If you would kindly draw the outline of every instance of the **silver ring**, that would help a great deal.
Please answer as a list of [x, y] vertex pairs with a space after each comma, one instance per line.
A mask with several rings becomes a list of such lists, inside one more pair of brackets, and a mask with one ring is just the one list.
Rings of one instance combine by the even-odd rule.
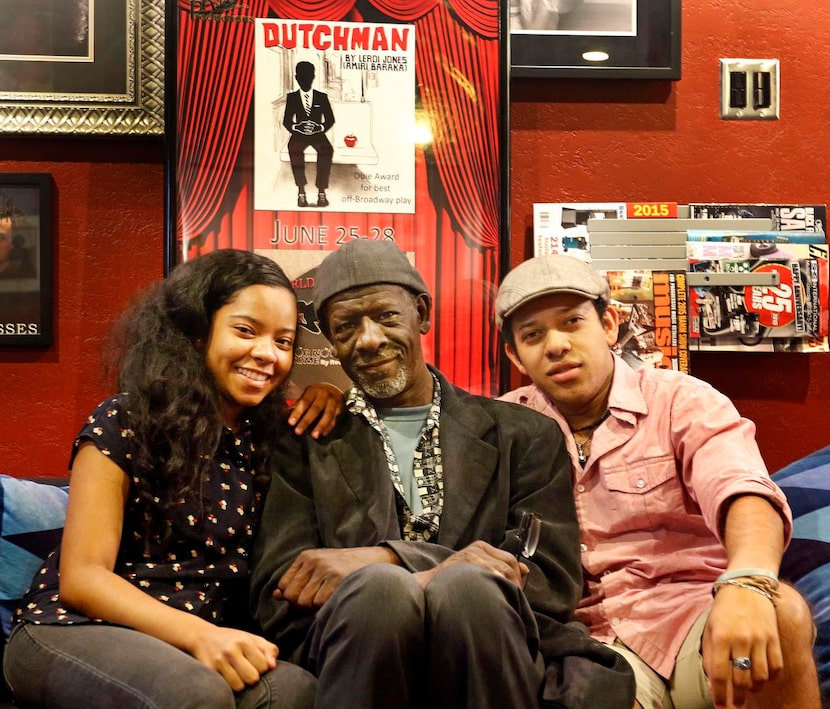
[[752, 666], [751, 658], [747, 657], [737, 657], [732, 659], [732, 664], [734, 668], [741, 670], [750, 670]]

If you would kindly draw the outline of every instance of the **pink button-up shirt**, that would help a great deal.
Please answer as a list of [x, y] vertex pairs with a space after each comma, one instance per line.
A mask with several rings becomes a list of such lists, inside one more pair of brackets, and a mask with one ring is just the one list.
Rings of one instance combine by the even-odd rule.
[[536, 386], [530, 385], [510, 392], [500, 398], [522, 404], [554, 418], [565, 432], [572, 465], [585, 580], [583, 598], [576, 613], [596, 638], [607, 643], [618, 637], [664, 678], [671, 675], [677, 653], [691, 626], [712, 599], [712, 583], [725, 568], [727, 560], [718, 525], [725, 501], [736, 495], [751, 494], [766, 498], [783, 516], [787, 542], [792, 534], [792, 516], [783, 493], [770, 479], [755, 440], [755, 424], [741, 417], [729, 399], [701, 380], [672, 371], [649, 368], [634, 370], [615, 356], [615, 372], [608, 404], [611, 416], [593, 433], [589, 460], [583, 470], [579, 464], [576, 447], [565, 419]]

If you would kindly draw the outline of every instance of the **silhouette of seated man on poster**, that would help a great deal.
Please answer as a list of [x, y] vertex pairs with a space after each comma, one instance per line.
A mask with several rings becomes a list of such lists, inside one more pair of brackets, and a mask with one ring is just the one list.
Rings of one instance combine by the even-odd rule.
[[298, 207], [309, 207], [305, 191], [307, 181], [304, 151], [310, 145], [317, 153], [317, 163], [316, 184], [318, 191], [317, 207], [327, 207], [329, 203], [325, 191], [328, 187], [333, 155], [333, 147], [326, 134], [334, 126], [335, 119], [327, 93], [311, 89], [315, 76], [315, 66], [307, 61], [301, 61], [296, 64], [295, 77], [300, 89], [287, 94], [283, 124], [290, 134], [288, 149], [294, 180], [298, 188]]

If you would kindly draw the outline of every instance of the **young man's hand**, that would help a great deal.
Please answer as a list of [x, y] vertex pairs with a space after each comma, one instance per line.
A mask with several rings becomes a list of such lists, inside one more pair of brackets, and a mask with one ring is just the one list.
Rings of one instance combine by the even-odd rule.
[[[774, 678], [783, 667], [783, 659], [778, 632], [776, 609], [769, 600], [752, 591], [738, 587], [724, 587], [716, 594], [703, 637], [702, 647], [704, 668], [709, 679], [715, 707], [744, 707], [749, 692], [759, 690], [768, 680]], [[750, 658], [751, 667], [747, 670], [733, 666], [733, 658]]]

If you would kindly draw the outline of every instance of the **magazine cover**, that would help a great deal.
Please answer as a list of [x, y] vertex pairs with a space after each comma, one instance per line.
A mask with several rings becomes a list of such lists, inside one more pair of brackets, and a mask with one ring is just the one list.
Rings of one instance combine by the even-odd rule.
[[686, 242], [690, 271], [713, 273], [777, 273], [780, 282], [774, 286], [744, 286], [740, 285], [692, 287], [689, 298], [690, 337], [694, 338], [730, 336], [738, 338], [741, 344], [752, 347], [765, 338], [821, 338], [828, 335], [828, 246], [824, 243], [790, 243], [770, 241], [690, 241]]
[[618, 219], [623, 220], [647, 220], [676, 219], [678, 215], [678, 204], [674, 202], [600, 202], [596, 203], [537, 203], [533, 204], [534, 226], [534, 256], [555, 253], [564, 253], [585, 260], [590, 260], [590, 242], [588, 226], [588, 220]]
[[617, 342], [612, 349], [633, 368], [648, 367], [663, 368], [689, 372], [689, 358], [687, 298], [685, 271], [662, 271], [643, 269], [627, 269], [602, 272], [610, 283], [611, 305], [618, 311], [620, 319], [620, 332]]
[[550, 254], [565, 254], [585, 260], [589, 260], [589, 239], [587, 225], [588, 219], [624, 219], [626, 215], [626, 204], [615, 202], [599, 202], [595, 203], [534, 203], [533, 208], [534, 240], [534, 256]]
[[[771, 244], [786, 243], [817, 244], [825, 243], [824, 233], [818, 232], [759, 231], [739, 230], [727, 230], [689, 229], [686, 236], [687, 242], [696, 241], [742, 243], [750, 242], [756, 244], [756, 250], [762, 248], [761, 244], [766, 243], [771, 250]], [[739, 247], [737, 251], [742, 254], [743, 247]], [[726, 253], [729, 249], [720, 251]]]
[[776, 204], [719, 204], [694, 203], [689, 205], [690, 217], [695, 218], [733, 219], [746, 218], [770, 218], [772, 222], [772, 228], [777, 231], [792, 231], [825, 232], [826, 226], [826, 205]]
[[258, 18], [255, 23], [254, 154], [254, 208], [262, 210], [288, 210], [327, 209], [338, 212], [415, 213], [415, 55], [416, 29], [414, 25], [303, 22]]

